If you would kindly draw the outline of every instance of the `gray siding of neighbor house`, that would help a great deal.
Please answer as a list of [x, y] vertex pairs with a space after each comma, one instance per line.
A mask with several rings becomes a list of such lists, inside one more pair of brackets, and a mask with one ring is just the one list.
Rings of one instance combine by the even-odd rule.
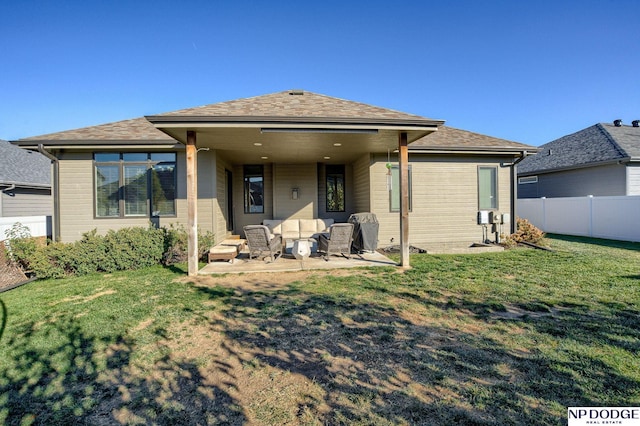
[[[410, 244], [421, 248], [432, 249], [450, 245], [454, 246], [465, 245], [482, 241], [482, 227], [477, 225], [478, 199], [478, 166], [496, 166], [498, 171], [498, 211], [508, 213], [510, 208], [510, 171], [508, 167], [500, 167], [500, 162], [509, 162], [509, 158], [482, 158], [476, 157], [424, 155], [410, 154], [412, 206], [409, 216]], [[379, 247], [400, 244], [399, 212], [390, 212], [389, 195], [386, 185], [386, 157], [376, 156], [370, 170], [373, 211], [377, 216], [380, 223], [379, 236]]]
[[538, 198], [542, 197], [553, 198], [559, 197], [602, 196], [613, 196], [626, 195], [626, 182], [627, 176], [624, 165], [613, 164], [542, 174], [537, 175], [538, 183], [518, 184], [518, 198]]
[[[60, 225], [60, 235], [59, 239], [63, 242], [71, 242], [80, 239], [84, 233], [96, 229], [99, 234], [105, 234], [111, 229], [115, 230], [127, 227], [139, 226], [144, 227], [148, 226], [150, 222], [150, 217], [100, 218], [94, 218], [94, 176], [93, 157], [91, 152], [71, 152], [67, 151], [58, 155], [59, 161], [60, 213], [59, 217]], [[201, 152], [198, 156], [199, 165], [198, 172], [198, 225], [201, 230], [206, 231], [216, 232], [216, 220], [219, 215], [217, 211], [215, 196], [216, 181], [215, 174], [216, 155], [212, 152]], [[168, 226], [173, 223], [187, 224], [186, 181], [185, 152], [177, 152], [176, 164], [177, 176], [176, 199], [176, 217], [168, 217], [154, 218], [158, 226]]]
[[50, 189], [38, 189], [16, 188], [8, 193], [0, 192], [0, 217], [46, 216], [51, 216], [53, 209], [53, 201]]
[[628, 164], [626, 168], [627, 178], [627, 195], [640, 195], [640, 164]]

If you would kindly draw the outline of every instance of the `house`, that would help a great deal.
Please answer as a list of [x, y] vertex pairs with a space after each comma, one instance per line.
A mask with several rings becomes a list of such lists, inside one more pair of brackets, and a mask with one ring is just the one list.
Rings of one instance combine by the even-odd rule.
[[599, 123], [541, 146], [538, 154], [524, 159], [518, 167], [518, 198], [554, 197], [611, 196], [640, 195], [640, 125], [638, 120], [633, 121], [631, 126], [622, 124], [621, 120], [615, 120], [613, 124]]
[[[51, 190], [51, 161], [40, 153], [20, 149], [6, 141], [0, 140], [0, 217], [51, 216], [53, 209]], [[5, 236], [0, 234], [0, 238]]]
[[[192, 245], [197, 241], [196, 227], [213, 232], [218, 240], [232, 233], [241, 234], [244, 226], [270, 219], [299, 218], [330, 218], [346, 222], [353, 212], [375, 212], [379, 222], [379, 246], [401, 244], [403, 265], [408, 265], [408, 244], [426, 248], [449, 244], [467, 244], [482, 241], [483, 231], [476, 218], [480, 209], [514, 214], [515, 184], [514, 164], [536, 148], [521, 144], [443, 126], [443, 121], [300, 90], [292, 90], [23, 139], [14, 143], [28, 149], [39, 149], [57, 158], [54, 169], [56, 239], [71, 242], [95, 227], [101, 234], [110, 229], [148, 224], [149, 220], [161, 226], [177, 222], [187, 225]], [[195, 249], [190, 250], [189, 274], [196, 273]]]

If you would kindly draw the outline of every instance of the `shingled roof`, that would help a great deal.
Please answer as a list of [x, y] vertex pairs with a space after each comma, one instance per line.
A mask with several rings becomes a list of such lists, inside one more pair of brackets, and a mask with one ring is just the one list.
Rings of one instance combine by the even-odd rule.
[[71, 130], [37, 136], [20, 139], [20, 141], [122, 141], [175, 141], [167, 135], [153, 126], [148, 120], [143, 117]]
[[618, 161], [640, 161], [640, 128], [626, 125], [617, 126], [605, 123], [599, 123], [587, 128], [555, 140], [541, 146], [538, 154], [527, 158], [521, 162], [518, 168], [518, 173], [522, 175], [539, 173], [576, 168]]
[[436, 150], [441, 149], [462, 151], [475, 149], [480, 150], [489, 150], [493, 151], [500, 150], [526, 150], [530, 152], [535, 152], [537, 148], [517, 142], [507, 140], [446, 126], [440, 126], [437, 132], [431, 133], [408, 145], [410, 150]]
[[39, 153], [19, 148], [6, 141], [0, 140], [0, 184], [5, 185], [14, 185], [25, 187], [51, 187], [51, 161]]
[[305, 119], [372, 120], [385, 121], [390, 120], [417, 121], [433, 120], [420, 116], [389, 109], [301, 90], [290, 90], [270, 94], [229, 101], [170, 112], [150, 117], [153, 121], [169, 117], [192, 118], [209, 118], [247, 119], [251, 118], [270, 119]]

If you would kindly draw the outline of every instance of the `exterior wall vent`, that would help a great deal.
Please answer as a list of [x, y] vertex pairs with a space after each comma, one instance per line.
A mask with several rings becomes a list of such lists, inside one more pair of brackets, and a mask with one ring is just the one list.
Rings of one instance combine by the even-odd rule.
[[619, 127], [621, 127], [622, 123], [622, 120], [621, 119], [617, 119], [613, 121], [614, 125], [614, 126]]
[[633, 120], [632, 122], [632, 126], [635, 127], [640, 127], [640, 120]]

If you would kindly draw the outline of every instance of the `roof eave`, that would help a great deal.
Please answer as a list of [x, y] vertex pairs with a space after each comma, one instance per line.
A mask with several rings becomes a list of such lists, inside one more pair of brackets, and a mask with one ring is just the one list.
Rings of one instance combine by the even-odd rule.
[[25, 140], [12, 141], [12, 143], [26, 149], [37, 149], [40, 144], [46, 147], [65, 148], [112, 148], [117, 146], [121, 146], [129, 148], [134, 148], [138, 147], [145, 148], [155, 147], [162, 148], [177, 148], [182, 146], [179, 142], [173, 139], [169, 140], [101, 140], [97, 139], [79, 140], [36, 140], [31, 139]]
[[14, 185], [17, 187], [28, 189], [51, 189], [51, 184], [30, 183], [14, 181], [0, 181], [0, 186], [10, 186]]
[[518, 172], [518, 175], [527, 176], [545, 174], [557, 172], [568, 171], [577, 169], [581, 169], [588, 168], [596, 166], [602, 166], [619, 164], [623, 164], [635, 161], [640, 161], [640, 159], [634, 159], [630, 157], [622, 158], [597, 162], [586, 163], [584, 164], [567, 166], [548, 169], [537, 170], [533, 171], [525, 172]]
[[201, 127], [260, 127], [283, 126], [298, 126], [302, 127], [311, 126], [367, 127], [388, 128], [403, 130], [432, 130], [444, 124], [444, 120], [415, 119], [353, 118], [331, 117], [298, 117], [256, 116], [252, 117], [240, 116], [145, 116], [156, 128], [167, 127], [191, 127], [195, 124]]
[[530, 156], [530, 153], [539, 151], [539, 149], [535, 147], [529, 147], [525, 146], [521, 147], [445, 147], [419, 147], [413, 148], [409, 146], [409, 153], [442, 154], [456, 154], [465, 153], [472, 154], [503, 154], [507, 155], [520, 154], [526, 151]]

